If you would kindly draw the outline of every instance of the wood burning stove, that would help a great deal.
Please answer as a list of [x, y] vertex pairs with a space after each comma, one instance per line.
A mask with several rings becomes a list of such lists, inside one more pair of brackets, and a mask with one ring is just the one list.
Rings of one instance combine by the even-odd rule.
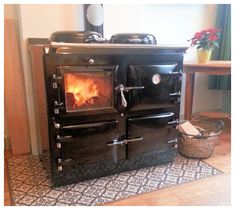
[[163, 47], [154, 45], [128, 44], [112, 44], [106, 43], [100, 44], [56, 43], [52, 43], [44, 47], [44, 67], [47, 98], [48, 123], [52, 180], [53, 186], [57, 186], [125, 171], [169, 162], [173, 160], [177, 152], [177, 143], [178, 133], [175, 127], [178, 123], [179, 116], [183, 59], [186, 47]]

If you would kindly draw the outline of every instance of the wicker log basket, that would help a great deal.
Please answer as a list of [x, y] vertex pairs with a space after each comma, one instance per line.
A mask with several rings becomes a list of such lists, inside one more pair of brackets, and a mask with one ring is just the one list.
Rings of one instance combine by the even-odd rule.
[[[182, 155], [191, 158], [199, 158], [204, 159], [209, 158], [212, 154], [216, 145], [219, 141], [219, 136], [224, 128], [224, 124], [222, 120], [217, 120], [219, 121], [211, 121], [195, 122], [191, 121], [191, 125], [192, 124], [199, 130], [202, 135], [198, 136], [192, 135], [187, 134], [181, 131], [179, 131], [178, 151]], [[204, 125], [209, 125], [210, 128], [205, 129], [206, 126]]]

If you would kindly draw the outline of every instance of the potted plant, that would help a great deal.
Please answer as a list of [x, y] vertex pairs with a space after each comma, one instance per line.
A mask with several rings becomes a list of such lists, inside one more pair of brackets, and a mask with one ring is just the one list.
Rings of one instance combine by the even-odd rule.
[[221, 30], [216, 28], [211, 28], [209, 29], [203, 30], [199, 32], [196, 32], [192, 38], [187, 41], [191, 41], [191, 47], [197, 46], [198, 62], [201, 63], [205, 63], [209, 61], [210, 59], [212, 50], [216, 47], [218, 48], [219, 46], [218, 42], [221, 34]]

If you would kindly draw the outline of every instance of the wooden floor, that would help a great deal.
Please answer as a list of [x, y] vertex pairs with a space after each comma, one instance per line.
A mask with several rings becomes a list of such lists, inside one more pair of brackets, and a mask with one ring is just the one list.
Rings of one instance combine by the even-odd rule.
[[[110, 203], [106, 203], [107, 206], [174, 206], [185, 206], [183, 205], [191, 206], [226, 205], [231, 205], [231, 181], [230, 183], [231, 175], [231, 135], [230, 120], [224, 120], [225, 124], [225, 130], [221, 136], [219, 145], [217, 145], [212, 156], [204, 161], [224, 172], [224, 174], [199, 180], [185, 184], [178, 185], [173, 187], [163, 189], [148, 193], [143, 194], [126, 199], [117, 201]], [[8, 185], [7, 172], [5, 167], [4, 180], [4, 205], [11, 205]], [[11, 154], [5, 152], [5, 159]]]

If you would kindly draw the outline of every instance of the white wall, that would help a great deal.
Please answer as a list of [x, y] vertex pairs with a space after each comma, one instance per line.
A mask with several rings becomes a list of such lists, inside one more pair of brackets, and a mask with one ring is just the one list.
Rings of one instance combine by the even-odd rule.
[[83, 21], [83, 9], [81, 5], [65, 4], [49, 5], [37, 4], [31, 5], [25, 4], [21, 4], [20, 8], [22, 27], [23, 38], [49, 38], [52, 32], [62, 30], [83, 30], [84, 26]]
[[[118, 33], [139, 32], [151, 33], [156, 36], [158, 44], [183, 45], [189, 46], [187, 40], [191, 38], [194, 33], [208, 27], [213, 27], [215, 22], [216, 5], [204, 5], [200, 4], [184, 5], [176, 4], [178, 5], [147, 4], [139, 5], [118, 5], [104, 4], [104, 34], [106, 38], [110, 38], [112, 34]], [[221, 108], [222, 99], [222, 95], [221, 91], [212, 90], [208, 90], [207, 83], [208, 85], [208, 76], [200, 74], [196, 76], [193, 112], [212, 110]], [[192, 61], [196, 60], [196, 49], [190, 48], [185, 56], [185, 61]], [[184, 99], [182, 96], [182, 101], [181, 114], [184, 109]], [[183, 87], [185, 82], [183, 78]]]

